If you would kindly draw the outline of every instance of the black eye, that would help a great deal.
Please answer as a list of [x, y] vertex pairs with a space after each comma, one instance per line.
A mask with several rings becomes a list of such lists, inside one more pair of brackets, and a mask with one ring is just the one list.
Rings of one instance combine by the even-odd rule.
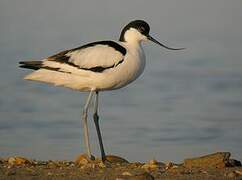
[[141, 34], [146, 35], [149, 33], [149, 30], [147, 29], [143, 26], [140, 26], [139, 25], [138, 30]]
[[142, 33], [146, 32], [145, 31], [145, 29], [142, 25], [140, 28], [139, 26], [139, 31]]

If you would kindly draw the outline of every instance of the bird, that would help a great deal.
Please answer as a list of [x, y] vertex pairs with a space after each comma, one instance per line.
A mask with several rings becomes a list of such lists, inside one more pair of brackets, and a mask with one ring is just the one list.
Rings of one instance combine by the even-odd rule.
[[65, 50], [41, 60], [25, 61], [19, 61], [19, 67], [35, 70], [23, 78], [26, 80], [36, 81], [64, 87], [83, 92], [89, 92], [88, 96], [83, 109], [82, 114], [83, 137], [87, 156], [89, 160], [95, 160], [94, 156], [91, 152], [88, 127], [88, 112], [92, 99], [94, 102], [94, 109], [93, 118], [98, 138], [101, 155], [101, 159], [105, 162], [106, 158], [101, 132], [99, 125], [99, 116], [98, 112], [99, 106], [99, 92], [113, 90], [121, 88], [129, 84], [138, 78], [144, 70], [145, 66], [145, 54], [140, 42], [151, 41], [169, 50], [182, 50], [186, 48], [171, 48], [159, 42], [150, 35], [150, 26], [145, 20], [134, 20], [125, 25], [122, 30], [118, 41], [112, 40], [108, 40], [92, 42], [73, 49]]

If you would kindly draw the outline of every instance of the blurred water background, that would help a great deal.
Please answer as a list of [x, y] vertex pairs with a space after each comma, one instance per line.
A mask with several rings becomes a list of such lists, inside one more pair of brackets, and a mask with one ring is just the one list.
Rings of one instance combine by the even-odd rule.
[[[76, 92], [67, 89], [21, 80], [29, 71], [18, 68], [18, 61], [23, 60], [41, 59], [59, 51], [81, 45], [87, 42], [106, 39], [118, 39], [122, 27], [131, 20], [138, 19], [145, 19], [151, 26], [151, 34], [163, 43], [173, 47], [186, 47], [186, 51], [168, 51], [150, 43], [144, 44], [147, 60], [147, 66], [144, 73], [137, 81], [125, 88], [116, 91], [100, 93], [100, 122], [107, 154], [119, 155], [133, 161], [144, 161], [154, 158], [164, 161], [174, 161], [179, 162], [185, 158], [218, 151], [230, 151], [234, 158], [241, 159], [242, 153], [242, 38], [241, 30], [242, 26], [242, 2], [235, 0], [230, 1], [222, 0], [165, 0], [161, 1], [127, 0], [118, 1], [105, 0], [101, 1], [59, 0], [0, 0], [0, 7], [0, 147], [0, 156], [20, 155], [38, 159], [73, 159], [84, 150], [81, 134], [80, 115], [87, 94]], [[90, 123], [92, 148], [95, 154], [99, 155], [98, 143], [92, 119]]]

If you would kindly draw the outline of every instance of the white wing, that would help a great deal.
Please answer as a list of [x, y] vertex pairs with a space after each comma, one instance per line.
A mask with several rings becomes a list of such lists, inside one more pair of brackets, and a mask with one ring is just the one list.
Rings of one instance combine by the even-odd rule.
[[54, 61], [67, 64], [72, 65], [81, 69], [85, 69], [85, 70], [97, 68], [109, 68], [114, 67], [123, 61], [125, 53], [126, 53], [126, 49], [119, 44], [115, 42], [111, 41], [101, 41], [82, 46], [82, 47], [70, 50], [65, 51], [50, 57], [46, 59], [49, 61]]
[[110, 47], [106, 45], [96, 45], [96, 46], [70, 52], [65, 55], [69, 57], [69, 62], [73, 63], [73, 64], [77, 65], [82, 68], [87, 68], [87, 69], [100, 66], [105, 68], [106, 67], [114, 66], [120, 62], [123, 58], [123, 55], [118, 51], [117, 51], [111, 47]]

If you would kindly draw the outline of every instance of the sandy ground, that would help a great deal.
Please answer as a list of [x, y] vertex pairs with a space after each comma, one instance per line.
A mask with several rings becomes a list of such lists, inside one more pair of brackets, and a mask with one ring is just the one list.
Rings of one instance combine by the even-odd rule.
[[211, 179], [242, 179], [242, 170], [241, 163], [235, 160], [229, 159], [231, 153], [221, 152], [200, 157], [188, 159], [185, 159], [183, 164], [175, 164], [171, 162], [166, 164], [155, 160], [151, 160], [147, 163], [135, 162], [129, 162], [121, 157], [113, 156], [108, 156], [106, 161], [102, 162], [99, 158], [91, 162], [85, 155], [81, 155], [74, 161], [43, 161], [31, 160], [21, 157], [0, 158], [0, 179], [20, 179], [24, 180], [33, 179], [75, 179], [86, 180], [90, 179], [111, 180], [127, 180], [131, 179], [138, 180], [167, 179], [167, 180], [192, 179], [198, 180]]

